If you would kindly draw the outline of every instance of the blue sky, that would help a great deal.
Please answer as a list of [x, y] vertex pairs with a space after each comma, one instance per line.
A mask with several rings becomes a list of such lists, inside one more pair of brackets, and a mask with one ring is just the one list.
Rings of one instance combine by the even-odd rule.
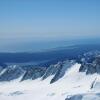
[[[0, 45], [7, 45], [11, 43], [12, 41], [18, 43], [22, 41], [28, 41], [37, 40], [35, 41], [44, 40], [51, 40], [56, 39], [58, 40], [63, 39], [88, 38], [99, 37], [100, 35], [100, 0], [0, 0], [0, 43], [1, 41]], [[5, 41], [6, 39], [6, 43]]]

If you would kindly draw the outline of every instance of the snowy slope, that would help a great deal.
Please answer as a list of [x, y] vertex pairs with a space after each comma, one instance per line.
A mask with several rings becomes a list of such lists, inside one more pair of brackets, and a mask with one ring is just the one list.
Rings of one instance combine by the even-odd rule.
[[[63, 77], [62, 77], [54, 83], [50, 84], [51, 79], [54, 77], [54, 74], [50, 75], [50, 76], [43, 80], [41, 79], [43, 78], [39, 78], [35, 80], [28, 80], [21, 82], [17, 81], [20, 79], [18, 79], [8, 82], [1, 82], [0, 85], [0, 100], [65, 100], [79, 100], [77, 99], [73, 98], [71, 99], [67, 99], [69, 98], [76, 95], [80, 95], [79, 94], [83, 96], [83, 95], [85, 96], [81, 99], [78, 99], [81, 100], [100, 100], [100, 97], [96, 95], [100, 93], [100, 75], [96, 74], [97, 73], [90, 75], [86, 75], [86, 73], [84, 72], [79, 72], [79, 69], [81, 65], [77, 63], [76, 63], [73, 65], [67, 70], [66, 71]], [[95, 98], [97, 99], [92, 99]]]

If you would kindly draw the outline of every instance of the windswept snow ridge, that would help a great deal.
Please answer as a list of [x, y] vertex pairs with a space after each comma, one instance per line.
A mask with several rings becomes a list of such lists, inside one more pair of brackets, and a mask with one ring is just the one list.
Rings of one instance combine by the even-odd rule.
[[[0, 83], [0, 100], [100, 100], [100, 76], [97, 70], [97, 67], [99, 70], [100, 62], [99, 64], [100, 58], [98, 57], [97, 57], [90, 62], [92, 63], [85, 62], [82, 59], [82, 63], [78, 63], [73, 60], [68, 60], [61, 62], [56, 63], [58, 64], [52, 65], [48, 68], [31, 68], [25, 69], [27, 68], [21, 68], [16, 66], [12, 67], [7, 67], [7, 69], [3, 69], [1, 72], [0, 77], [2, 80]], [[89, 64], [93, 64], [93, 66], [95, 70], [95, 72], [92, 71], [88, 65]], [[11, 78], [10, 78], [6, 77], [9, 73], [9, 77], [11, 76]], [[3, 80], [3, 76], [4, 78], [5, 80]], [[9, 80], [8, 82], [7, 80], [8, 78]], [[18, 77], [18, 72], [19, 74], [19, 76]], [[15, 71], [16, 69], [17, 71], [17, 72]], [[89, 74], [86, 73], [89, 72]], [[13, 75], [14, 75], [13, 78], [12, 75]], [[16, 76], [17, 74], [17, 77], [14, 77]], [[15, 73], [12, 72], [14, 71]], [[19, 72], [20, 71], [20, 74]], [[11, 79], [13, 80], [10, 80]]]

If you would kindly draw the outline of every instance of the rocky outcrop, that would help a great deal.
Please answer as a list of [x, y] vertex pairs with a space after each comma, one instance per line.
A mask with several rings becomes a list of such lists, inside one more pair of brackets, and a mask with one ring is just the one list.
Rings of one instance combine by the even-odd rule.
[[46, 68], [42, 67], [29, 67], [24, 69], [25, 71], [25, 73], [22, 79], [21, 80], [21, 81], [29, 79], [33, 79], [32, 80], [39, 78], [43, 76], [46, 70]]
[[75, 64], [75, 61], [71, 60], [72, 61], [68, 60], [67, 61], [61, 62], [57, 65], [59, 65], [59, 67], [54, 76], [50, 83], [52, 83], [58, 80], [64, 76], [68, 68]]
[[35, 79], [43, 76], [46, 69], [41, 67], [33, 67], [35, 66], [31, 67], [24, 67], [18, 66], [14, 65], [16, 66], [9, 66], [5, 68], [0, 67], [1, 70], [0, 75], [0, 81], [9, 81], [20, 78], [21, 77], [22, 77], [20, 81], [23, 81], [29, 79], [33, 79], [34, 80]]
[[65, 100], [100, 100], [100, 94], [98, 93], [89, 93], [85, 94], [79, 94], [71, 96], [66, 98]]
[[64, 100], [82, 100], [83, 96], [81, 95], [75, 95], [71, 97], [68, 97]]
[[2, 69], [0, 77], [0, 81], [8, 81], [16, 79], [20, 77], [24, 72], [24, 70], [17, 66], [9, 66], [6, 68]]
[[[50, 83], [54, 83], [55, 82], [64, 76], [68, 68], [75, 64], [76, 62], [73, 60], [65, 60], [67, 61], [58, 62], [58, 63], [54, 65], [50, 65], [50, 67], [42, 67], [26, 66], [14, 66], [0, 67], [0, 81], [8, 81], [16, 79], [22, 76], [21, 80], [19, 81], [23, 81], [29, 79], [33, 80], [39, 78], [41, 78], [43, 80], [49, 77], [50, 76], [52, 76], [53, 77], [50, 82]], [[81, 66], [79, 70], [79, 72], [86, 72], [86, 74], [92, 74], [96, 73], [100, 74], [100, 56], [99, 56], [100, 54], [96, 53], [90, 53], [92, 52], [85, 54], [84, 55], [81, 60]]]
[[80, 66], [79, 72], [86, 72], [86, 74], [92, 74], [96, 73], [100, 74], [100, 55], [91, 55], [93, 56], [89, 56], [88, 59], [92, 59], [90, 63], [87, 59], [87, 57], [83, 58], [82, 59], [81, 68]]
[[95, 65], [90, 63], [85, 63], [87, 64], [82, 64], [79, 70], [79, 72], [86, 72], [86, 74], [93, 74], [97, 72], [96, 67]]
[[71, 67], [74, 63], [75, 65], [75, 61], [71, 60], [72, 61], [69, 60], [65, 60], [67, 61], [60, 62], [56, 63], [58, 64], [52, 65], [48, 68], [47, 69], [43, 77], [42, 78], [43, 80], [52, 75], [53, 75], [53, 77], [50, 82], [51, 83], [53, 83], [61, 78], [65, 75], [65, 73], [69, 67]]
[[58, 63], [54, 65], [50, 65], [50, 67], [46, 68], [47, 67], [42, 67], [26, 66], [15, 66], [17, 65], [13, 66], [9, 66], [5, 68], [0, 67], [1, 69], [0, 68], [1, 72], [0, 77], [0, 81], [10, 81], [21, 77], [20, 81], [28, 80], [29, 79], [34, 80], [38, 78], [42, 78], [42, 80], [46, 79], [47, 78], [52, 75], [53, 75], [53, 77], [50, 82], [51, 83], [53, 83], [58, 80], [64, 76], [68, 68], [72, 66], [74, 63], [75, 65], [75, 61], [71, 60], [65, 60], [67, 61], [59, 62]]

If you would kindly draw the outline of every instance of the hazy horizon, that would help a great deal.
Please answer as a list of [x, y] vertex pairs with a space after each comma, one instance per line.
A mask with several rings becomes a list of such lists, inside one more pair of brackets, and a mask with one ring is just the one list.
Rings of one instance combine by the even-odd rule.
[[[83, 39], [82, 41], [86, 39], [87, 39], [91, 40], [92, 38], [96, 40], [96, 38], [100, 38], [100, 13], [100, 1], [98, 0], [56, 0], [48, 0], [50, 1], [44, 0], [8, 0], [2, 0], [4, 1], [0, 1], [0, 49], [1, 47], [0, 51], [20, 51], [21, 48], [25, 48], [25, 50], [28, 46], [30, 49], [33, 43], [34, 46], [32, 48], [38, 47], [38, 43], [40, 46], [43, 45], [47, 44], [45, 43], [50, 43], [53, 41], [67, 41], [78, 40]], [[52, 44], [48, 44], [48, 49], [49, 47]], [[59, 43], [60, 42], [56, 43], [59, 44]]]

